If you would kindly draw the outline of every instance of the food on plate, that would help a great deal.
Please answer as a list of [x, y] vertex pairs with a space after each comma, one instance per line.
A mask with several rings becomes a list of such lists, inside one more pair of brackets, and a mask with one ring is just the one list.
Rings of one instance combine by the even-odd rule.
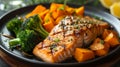
[[11, 32], [15, 34], [16, 38], [10, 40], [9, 43], [10, 48], [12, 49], [18, 46], [21, 47], [19, 49], [25, 52], [31, 52], [36, 44], [38, 44], [42, 39], [46, 38], [48, 34], [44, 28], [42, 28], [41, 21], [37, 15], [33, 16], [32, 16], [26, 19], [25, 18], [23, 22], [23, 19], [17, 18], [12, 19], [12, 20], [7, 23], [7, 29]]
[[19, 17], [17, 19], [17, 17], [13, 19], [8, 22], [6, 26], [9, 31], [15, 34], [18, 34], [20, 32], [21, 24], [23, 23], [23, 19]]
[[[74, 8], [64, 4], [53, 3], [49, 6], [51, 7], [48, 9], [45, 7], [41, 5], [36, 6], [36, 8], [31, 12], [26, 15], [26, 18], [30, 18], [28, 17], [35, 15], [36, 14], [40, 15], [38, 16], [44, 21], [42, 23], [44, 28], [49, 32], [51, 31], [54, 26], [58, 24], [58, 22], [64, 18], [65, 16], [70, 15], [74, 15], [81, 16], [81, 18], [84, 14], [84, 6], [82, 6], [78, 8]], [[48, 29], [48, 24], [50, 26]]]
[[47, 37], [48, 36], [48, 32], [44, 29], [42, 23], [41, 25], [42, 21], [38, 16], [39, 15], [35, 15], [33, 16], [32, 16], [26, 19], [21, 26], [21, 29], [24, 30], [26, 29], [33, 30], [39, 34], [39, 37], [40, 35], [42, 39], [43, 37], [43, 39]]
[[107, 35], [107, 37], [103, 40], [108, 43], [109, 43], [111, 47], [114, 47], [119, 45], [120, 44], [119, 41], [118, 37], [116, 37], [111, 31], [111, 33]]
[[34, 15], [40, 13], [44, 12], [46, 9], [47, 8], [41, 5], [38, 5], [32, 12], [26, 15], [26, 18], [30, 18], [29, 17]]
[[99, 56], [103, 56], [108, 54], [111, 50], [112, 47], [113, 49], [120, 44], [117, 32], [111, 28], [111, 24], [110, 26], [107, 22], [93, 18], [89, 16], [84, 16], [84, 12], [85, 10], [84, 6], [79, 6], [81, 7], [75, 8], [71, 7], [65, 4], [52, 3], [50, 6], [50, 8], [44, 7], [46, 6], [40, 5], [36, 6], [35, 9], [23, 17], [18, 17], [14, 18], [8, 22], [6, 26], [9, 31], [14, 34], [15, 38], [10, 39], [9, 41], [9, 45], [11, 49], [15, 49], [15, 48], [22, 51], [22, 53], [26, 54], [31, 56], [31, 54], [34, 55], [40, 59], [41, 59], [46, 62], [52, 63], [56, 63], [64, 61], [72, 57], [74, 57], [78, 62], [82, 62], [93, 59]]
[[79, 16], [83, 16], [84, 12], [84, 6], [80, 7], [75, 10], [75, 13]]
[[[17, 46], [18, 46], [22, 47], [19, 49], [25, 52], [31, 52], [35, 45], [39, 43], [40, 39], [39, 35], [33, 30], [26, 30], [28, 29], [25, 30], [18, 33], [16, 38], [10, 40], [9, 44], [11, 49]], [[36, 41], [36, 39], [37, 39], [37, 40]]]
[[91, 50], [83, 48], [76, 48], [74, 54], [75, 59], [79, 62], [85, 62], [83, 61], [89, 60], [95, 58], [94, 52]]
[[102, 39], [104, 40], [111, 32], [112, 34], [113, 32], [114, 36], [119, 37], [117, 32], [115, 30], [105, 29], [102, 35]]
[[93, 44], [90, 45], [90, 48], [93, 52], [94, 50], [95, 55], [100, 56], [102, 56], [107, 55], [110, 48], [110, 44], [106, 43], [108, 42], [103, 42], [105, 41], [99, 38], [96, 38], [93, 43]]
[[50, 30], [53, 29], [54, 25], [54, 21], [55, 22], [53, 18], [52, 19], [49, 13], [44, 17], [43, 23], [44, 21], [43, 27], [44, 25], [44, 27], [48, 32], [52, 31]]
[[33, 53], [36, 56], [40, 58], [46, 62], [53, 63], [60, 62], [65, 60], [71, 57], [72, 57], [74, 52], [77, 47], [89, 46], [89, 45], [95, 38], [103, 33], [104, 29], [110, 28], [109, 27], [108, 23], [101, 21], [97, 20], [93, 18], [87, 17], [89, 16], [82, 18], [80, 18], [76, 16], [67, 16], [62, 20], [60, 21], [58, 25], [55, 26], [51, 32], [50, 32], [48, 37], [42, 42], [41, 42], [34, 48]]

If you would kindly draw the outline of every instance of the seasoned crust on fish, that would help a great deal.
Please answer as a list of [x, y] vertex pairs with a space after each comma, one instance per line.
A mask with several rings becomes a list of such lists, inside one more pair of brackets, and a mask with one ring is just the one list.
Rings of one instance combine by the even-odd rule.
[[83, 18], [80, 18], [76, 16], [67, 16], [62, 20], [61, 20], [59, 24], [55, 26], [51, 32], [50, 33], [48, 37], [42, 42], [41, 42], [34, 48], [33, 53], [36, 56], [42, 59], [43, 61], [51, 63], [61, 62], [73, 56], [73, 55], [75, 48], [80, 47], [84, 47], [89, 45], [96, 37], [101, 35], [104, 30], [105, 29], [109, 27], [107, 23], [105, 22], [94, 19], [87, 16]]

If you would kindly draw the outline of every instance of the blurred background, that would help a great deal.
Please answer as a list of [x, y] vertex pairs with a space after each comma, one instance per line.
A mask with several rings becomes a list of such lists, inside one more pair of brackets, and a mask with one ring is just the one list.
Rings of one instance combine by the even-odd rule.
[[[98, 8], [108, 12], [109, 13], [110, 13], [116, 17], [120, 19], [120, 12], [119, 14], [120, 10], [120, 0], [67, 0], [67, 3], [71, 4], [84, 5], [88, 5], [94, 7], [100, 7]], [[4, 13], [2, 12], [6, 12], [10, 10], [19, 8], [24, 7], [30, 5], [44, 3], [49, 3], [53, 2], [60, 3], [64, 3], [65, 0], [0, 0], [0, 15]]]
[[[42, 3], [52, 3], [50, 2], [62, 3], [65, 1], [63, 0], [0, 0], [0, 10], [3, 11], [9, 11], [9, 10], [18, 8], [30, 5]], [[75, 4], [80, 5], [89, 3], [93, 1], [94, 0], [76, 0], [78, 1], [72, 0], [67, 0], [67, 3]], [[99, 0], [95, 0], [97, 1]]]

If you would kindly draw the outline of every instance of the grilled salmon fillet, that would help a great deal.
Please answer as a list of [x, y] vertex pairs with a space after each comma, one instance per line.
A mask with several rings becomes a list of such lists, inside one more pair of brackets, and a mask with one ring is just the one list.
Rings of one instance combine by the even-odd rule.
[[83, 18], [80, 18], [76, 16], [67, 16], [62, 20], [61, 20], [59, 24], [55, 26], [49, 34], [49, 36], [42, 42], [41, 42], [37, 45], [35, 47], [33, 51], [33, 54], [39, 58], [40, 58], [44, 61], [46, 62], [53, 63], [61, 62], [73, 56], [75, 48], [80, 47], [84, 47], [89, 45], [96, 37], [101, 35], [103, 33], [104, 29], [109, 28], [109, 27], [108, 23], [95, 19], [91, 18], [87, 16]]

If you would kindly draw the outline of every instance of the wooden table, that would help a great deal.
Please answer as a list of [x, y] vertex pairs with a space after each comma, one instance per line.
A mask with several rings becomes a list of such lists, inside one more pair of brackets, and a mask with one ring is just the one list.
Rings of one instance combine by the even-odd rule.
[[9, 56], [9, 55], [4, 52], [1, 50], [0, 51], [0, 58], [1, 58], [11, 67], [34, 67], [29, 63], [27, 63], [27, 64], [23, 62], [21, 62], [21, 61]]

